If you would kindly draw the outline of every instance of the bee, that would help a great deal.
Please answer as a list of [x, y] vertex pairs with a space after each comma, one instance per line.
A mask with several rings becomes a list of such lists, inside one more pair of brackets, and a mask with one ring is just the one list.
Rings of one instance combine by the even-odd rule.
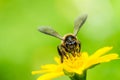
[[63, 60], [65, 56], [68, 60], [68, 58], [69, 56], [67, 55], [71, 55], [75, 57], [77, 54], [80, 54], [81, 47], [81, 43], [80, 42], [77, 38], [78, 37], [76, 37], [82, 25], [83, 25], [87, 18], [87, 15], [85, 14], [81, 16], [80, 16], [75, 20], [74, 25], [74, 30], [72, 34], [67, 34], [63, 37], [50, 27], [46, 26], [47, 27], [42, 26], [38, 28], [39, 31], [43, 33], [48, 35], [53, 36], [61, 40], [61, 44], [57, 46], [57, 49], [59, 54], [61, 58], [61, 62], [62, 64], [64, 60]]

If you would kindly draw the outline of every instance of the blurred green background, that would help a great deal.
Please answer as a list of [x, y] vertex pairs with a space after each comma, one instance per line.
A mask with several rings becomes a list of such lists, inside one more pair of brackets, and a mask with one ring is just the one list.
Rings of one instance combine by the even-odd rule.
[[[31, 71], [35, 70], [39, 70], [40, 66], [44, 64], [50, 63], [54, 63], [54, 59], [53, 58], [58, 55], [56, 47], [60, 44], [60, 40], [50, 36], [42, 34], [43, 33], [38, 32], [37, 28], [40, 26], [44, 25], [53, 27], [54, 29], [62, 35], [69, 33], [73, 31], [73, 27], [74, 21], [79, 15], [86, 13], [88, 14], [88, 18], [86, 22], [81, 29], [78, 35], [78, 37], [82, 44], [82, 51], [86, 51], [90, 53], [88, 54], [93, 54], [96, 50], [105, 46], [112, 46], [114, 47], [112, 51], [110, 52], [115, 52], [119, 54], [120, 54], [120, 4], [120, 0], [0, 0], [0, 80], [36, 80], [36, 78], [40, 75], [31, 75]], [[92, 69], [88, 70], [88, 73], [87, 80], [120, 80], [120, 62], [119, 60], [115, 60], [108, 63], [104, 63]], [[65, 76], [53, 80], [69, 80], [69, 78]]]

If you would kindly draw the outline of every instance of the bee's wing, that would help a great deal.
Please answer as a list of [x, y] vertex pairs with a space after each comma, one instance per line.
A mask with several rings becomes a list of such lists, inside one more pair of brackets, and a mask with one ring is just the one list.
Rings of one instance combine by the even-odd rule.
[[87, 14], [85, 14], [81, 16], [76, 19], [74, 23], [74, 35], [76, 36], [79, 31], [80, 27], [83, 25], [87, 18]]
[[38, 30], [43, 33], [56, 37], [62, 40], [64, 39], [56, 32], [56, 31], [49, 27], [39, 27]]

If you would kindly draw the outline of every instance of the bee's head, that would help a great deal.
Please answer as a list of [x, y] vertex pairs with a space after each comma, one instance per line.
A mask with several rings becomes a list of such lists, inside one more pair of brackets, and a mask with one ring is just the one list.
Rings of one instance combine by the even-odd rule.
[[76, 41], [77, 40], [75, 36], [71, 35], [67, 35], [64, 37], [64, 41], [63, 41], [66, 47], [70, 49], [74, 48], [76, 45], [77, 44]]

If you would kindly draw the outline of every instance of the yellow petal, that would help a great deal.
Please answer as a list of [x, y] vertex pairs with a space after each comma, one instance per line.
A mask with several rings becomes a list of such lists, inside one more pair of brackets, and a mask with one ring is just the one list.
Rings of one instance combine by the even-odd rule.
[[83, 52], [81, 56], [82, 60], [84, 60], [84, 64], [86, 64], [86, 62], [87, 62], [89, 57], [87, 52]]
[[87, 63], [86, 68], [86, 69], [96, 64], [103, 63], [104, 62], [108, 62], [115, 59], [118, 59], [118, 54], [113, 53], [113, 54], [104, 55], [104, 56], [97, 58], [90, 59]]
[[40, 70], [38, 71], [32, 71], [32, 75], [45, 73], [46, 72], [50, 72], [47, 70]]
[[96, 59], [89, 59], [86, 63], [85, 65], [85, 69], [87, 69], [92, 66], [96, 64]]
[[59, 77], [65, 74], [63, 73], [65, 72], [57, 72], [53, 73], [47, 73], [39, 77], [37, 80], [50, 80], [54, 78]]
[[50, 69], [55, 68], [59, 65], [52, 64], [49, 64], [41, 66], [42, 69]]
[[61, 64], [60, 58], [56, 57], [53, 59], [58, 63], [56, 64]]
[[108, 62], [115, 59], [118, 59], [118, 54], [112, 53], [114, 54], [110, 54], [100, 57], [98, 61], [100, 62], [98, 63], [107, 62]]
[[92, 58], [97, 58], [106, 53], [112, 49], [112, 47], [106, 47], [102, 48], [98, 50], [91, 56], [89, 57]]
[[81, 57], [86, 59], [87, 57], [88, 59], [88, 53], [86, 52], [82, 52], [81, 55]]
[[73, 71], [78, 74], [83, 74], [84, 69], [82, 68], [77, 69], [79, 70]]

